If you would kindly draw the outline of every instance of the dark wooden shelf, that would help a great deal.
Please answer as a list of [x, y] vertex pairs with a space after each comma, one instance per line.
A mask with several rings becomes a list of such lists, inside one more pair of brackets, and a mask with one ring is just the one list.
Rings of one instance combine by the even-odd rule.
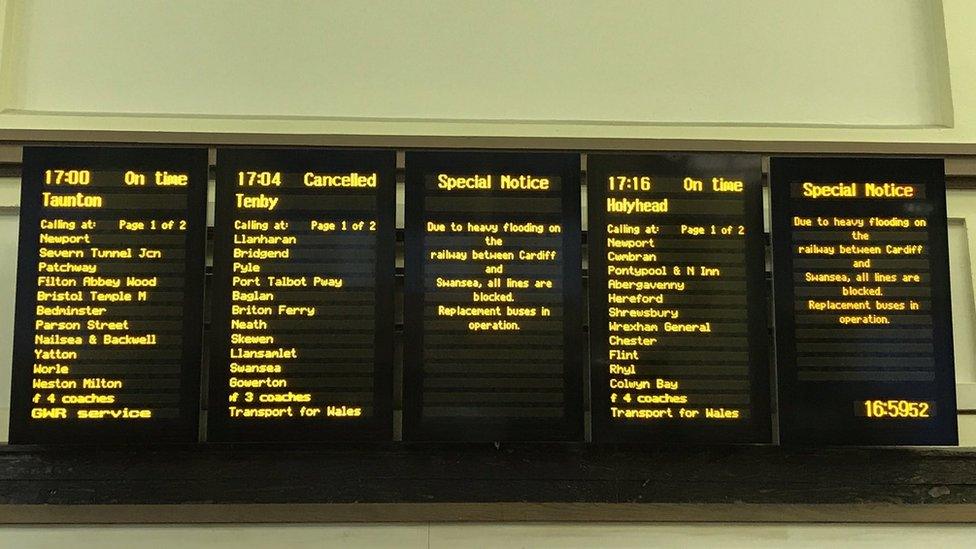
[[0, 523], [31, 522], [270, 522], [424, 520], [630, 520], [976, 521], [976, 449], [794, 449], [767, 446], [681, 447], [567, 445], [474, 445], [282, 446], [212, 445], [143, 448], [81, 447], [50, 449], [9, 446], [0, 448]]

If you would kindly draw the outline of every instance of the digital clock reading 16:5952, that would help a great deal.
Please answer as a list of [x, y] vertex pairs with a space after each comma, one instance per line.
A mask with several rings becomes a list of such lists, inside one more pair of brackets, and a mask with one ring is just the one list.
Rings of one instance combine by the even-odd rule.
[[927, 419], [935, 416], [935, 407], [934, 402], [926, 401], [915, 401], [895, 399], [882, 400], [877, 399], [859, 401], [855, 402], [855, 415], [872, 419]]

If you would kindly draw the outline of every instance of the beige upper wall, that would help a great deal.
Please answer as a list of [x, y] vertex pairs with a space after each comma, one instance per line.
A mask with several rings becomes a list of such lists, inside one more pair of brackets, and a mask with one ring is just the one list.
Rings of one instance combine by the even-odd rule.
[[6, 19], [1, 81], [8, 87], [0, 117], [0, 139], [27, 139], [34, 135], [17, 130], [102, 130], [313, 135], [321, 141], [331, 135], [482, 136], [924, 143], [976, 145], [976, 36], [971, 30], [976, 4], [968, 0], [726, 0], [569, 2], [455, 1], [353, 2], [119, 1], [0, 0]]
[[26, 60], [15, 74], [9, 108], [30, 111], [189, 115], [477, 120], [574, 121], [689, 124], [929, 126], [949, 125], [946, 54], [941, 15], [932, 2], [916, 0], [826, 0], [786, 3], [780, 0], [588, 1], [545, 2], [454, 0], [399, 2], [353, 0], [268, 2], [210, 1], [35, 0], [24, 3], [15, 22], [21, 33], [14, 52]]

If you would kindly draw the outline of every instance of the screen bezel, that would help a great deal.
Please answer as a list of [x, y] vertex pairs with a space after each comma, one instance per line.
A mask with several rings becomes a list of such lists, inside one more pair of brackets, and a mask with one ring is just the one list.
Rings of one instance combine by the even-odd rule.
[[[592, 437], [594, 442], [661, 443], [771, 443], [770, 342], [766, 297], [765, 244], [763, 217], [761, 157], [756, 155], [711, 154], [589, 154], [587, 158], [588, 236], [588, 266], [590, 366], [592, 413]], [[604, 412], [609, 410], [608, 333], [606, 253], [606, 242], [602, 235], [607, 219], [604, 203], [608, 195], [602, 183], [608, 176], [622, 172], [663, 177], [722, 175], [743, 181], [743, 221], [747, 228], [743, 263], [746, 273], [747, 330], [751, 408], [750, 420], [732, 424], [704, 424], [671, 422], [625, 424], [612, 421]]]
[[[214, 264], [211, 306], [211, 347], [209, 366], [207, 440], [213, 442], [252, 442], [275, 441], [313, 442], [348, 441], [390, 441], [393, 436], [393, 399], [395, 240], [396, 154], [393, 150], [370, 149], [296, 148], [226, 148], [217, 149], [217, 164], [214, 235]], [[375, 271], [375, 309], [373, 387], [373, 415], [350, 422], [322, 423], [322, 418], [311, 418], [307, 421], [272, 422], [265, 420], [236, 424], [227, 420], [221, 412], [228, 399], [231, 273], [233, 243], [234, 195], [236, 172], [243, 171], [317, 172], [376, 171], [379, 182], [376, 189], [377, 221]]]
[[[405, 295], [405, 321], [403, 409], [403, 437], [405, 441], [496, 442], [514, 441], [583, 441], [583, 420], [582, 291], [580, 185], [580, 155], [570, 153], [458, 151], [407, 151], [406, 155]], [[425, 175], [448, 169], [460, 173], [499, 173], [558, 174], [561, 178], [563, 257], [563, 344], [564, 414], [561, 419], [512, 421], [457, 419], [432, 421], [422, 419], [423, 385], [423, 331], [425, 209]]]
[[[206, 201], [208, 166], [208, 152], [206, 148], [183, 147], [31, 147], [23, 150], [15, 319], [11, 390], [10, 440], [12, 444], [171, 443], [194, 442], [198, 440], [200, 408], [200, 384], [205, 272]], [[32, 362], [34, 309], [36, 305], [39, 225], [41, 215], [40, 194], [44, 169], [65, 166], [96, 170], [180, 170], [190, 175], [187, 190], [187, 217], [183, 319], [184, 340], [180, 384], [180, 417], [169, 419], [151, 419], [137, 423], [98, 423], [84, 424], [77, 421], [42, 424], [29, 419], [32, 372], [29, 366]]]
[[[944, 160], [939, 158], [832, 157], [772, 157], [770, 164], [774, 298], [780, 437], [782, 445], [958, 445], [950, 298]], [[926, 186], [925, 202], [931, 204], [928, 222], [931, 301], [936, 378], [930, 391], [911, 386], [913, 382], [876, 383], [878, 396], [865, 395], [861, 392], [872, 384], [864, 382], [800, 382], [796, 376], [796, 344], [794, 336], [794, 294], [791, 220], [795, 212], [791, 190], [792, 183], [805, 180], [842, 181], [876, 181], [885, 179], [900, 180]], [[919, 424], [909, 420], [874, 422], [854, 416], [854, 403], [860, 399], [896, 394], [928, 400], [935, 399], [939, 413], [920, 431]], [[841, 208], [856, 208], [859, 215], [891, 215], [899, 213], [896, 209], [904, 201], [822, 200], [803, 208], [812, 215], [836, 211]], [[815, 423], [809, 420], [827, 421], [826, 416], [812, 411], [812, 396], [834, 403], [843, 422]]]

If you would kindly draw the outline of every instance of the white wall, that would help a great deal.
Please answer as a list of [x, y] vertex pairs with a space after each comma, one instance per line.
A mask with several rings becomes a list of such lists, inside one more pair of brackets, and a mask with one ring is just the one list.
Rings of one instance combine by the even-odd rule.
[[536, 138], [715, 139], [743, 142], [937, 143], [954, 147], [976, 141], [976, 51], [971, 30], [976, 4], [970, 0], [685, 0], [557, 0], [526, 2], [515, 0], [290, 1], [186, 0], [0, 0], [5, 39], [0, 56], [0, 136], [32, 136], [34, 130], [139, 131], [144, 139], [158, 139], [158, 132], [288, 135], [292, 141], [327, 136], [401, 135], [420, 136], [516, 136]]
[[0, 445], [8, 440], [11, 371], [15, 294], [17, 254], [17, 235], [19, 231], [19, 179], [7, 178], [0, 178]]
[[[954, 352], [956, 365], [956, 380], [958, 384], [976, 384], [976, 306], [973, 286], [974, 270], [969, 248], [975, 244], [970, 239], [976, 239], [976, 227], [971, 220], [967, 226], [965, 218], [953, 218], [949, 225], [950, 283], [952, 295], [954, 342]], [[965, 395], [967, 400], [960, 406], [964, 409], [976, 411], [976, 402], [969, 402], [969, 395]], [[976, 222], [976, 211], [970, 213], [970, 219]], [[976, 191], [958, 191], [965, 192], [976, 197]]]
[[802, 124], [908, 126], [948, 125], [947, 54], [940, 13], [931, 2], [916, 0], [828, 0], [786, 4], [780, 0], [587, 1], [449, 0], [388, 2], [376, 0], [287, 1], [109, 0], [35, 0], [22, 4], [15, 54], [30, 61], [12, 75], [15, 83], [8, 107], [27, 111], [143, 113], [174, 115], [572, 121], [701, 124]]

